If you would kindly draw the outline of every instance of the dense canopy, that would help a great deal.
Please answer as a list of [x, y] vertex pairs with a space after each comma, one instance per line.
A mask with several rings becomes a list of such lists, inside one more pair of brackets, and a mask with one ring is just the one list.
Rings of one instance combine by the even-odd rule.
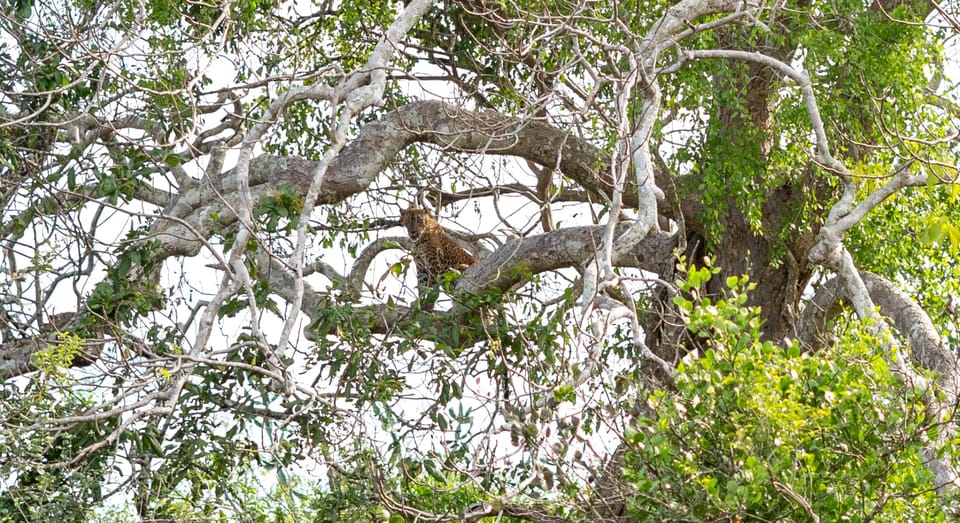
[[[0, 521], [944, 521], [960, 516], [958, 465], [960, 242], [958, 4], [901, 0], [525, 0], [222, 0], [0, 0]], [[399, 218], [409, 208], [426, 209], [471, 261], [423, 279], [428, 243]]]

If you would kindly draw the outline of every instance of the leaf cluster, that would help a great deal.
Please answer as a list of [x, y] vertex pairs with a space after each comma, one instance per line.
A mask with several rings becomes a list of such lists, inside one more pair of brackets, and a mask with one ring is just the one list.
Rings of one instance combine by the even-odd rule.
[[[698, 520], [728, 519], [805, 521], [816, 515], [824, 520], [946, 521], [942, 503], [933, 493], [932, 476], [924, 468], [923, 446], [938, 430], [925, 417], [919, 391], [903, 386], [876, 348], [879, 344], [861, 323], [848, 324], [835, 348], [814, 354], [806, 353], [793, 341], [781, 347], [759, 339], [756, 311], [742, 306], [750, 284], [739, 278], [728, 278], [725, 298], [714, 303], [706, 299], [682, 304], [689, 313], [687, 327], [709, 344], [703, 356], [679, 366], [675, 394], [657, 393], [649, 398], [650, 414], [640, 417], [626, 436], [631, 449], [623, 473], [638, 491], [629, 509], [637, 519]], [[693, 293], [704, 283], [709, 270], [693, 268], [685, 285]]]

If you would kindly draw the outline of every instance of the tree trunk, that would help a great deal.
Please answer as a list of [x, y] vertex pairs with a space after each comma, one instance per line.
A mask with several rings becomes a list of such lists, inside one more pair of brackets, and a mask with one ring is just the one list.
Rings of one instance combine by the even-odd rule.
[[[728, 276], [748, 275], [757, 287], [749, 294], [748, 306], [761, 306], [764, 339], [780, 340], [794, 331], [800, 295], [811, 274], [806, 253], [815, 241], [816, 232], [812, 229], [788, 236], [781, 233], [791, 210], [799, 209], [804, 195], [799, 183], [790, 181], [771, 189], [759, 189], [770, 184], [766, 181], [780, 174], [767, 171], [769, 155], [774, 144], [770, 101], [781, 83], [775, 71], [757, 63], [730, 62], [724, 73], [715, 78], [719, 92], [743, 93], [740, 102], [715, 107], [717, 125], [707, 139], [707, 150], [715, 153], [714, 161], [722, 161], [724, 155], [738, 155], [737, 165], [755, 165], [754, 183], [763, 196], [759, 231], [744, 212], [744, 202], [729, 196], [725, 211], [720, 213], [719, 219], [722, 225], [718, 236], [704, 230], [694, 231], [705, 239], [706, 250], [714, 259], [714, 265], [721, 268], [721, 273], [708, 284], [708, 292], [719, 297]], [[735, 30], [727, 33], [722, 46], [728, 48], [751, 50]], [[763, 52], [784, 58], [789, 52], [767, 49]]]

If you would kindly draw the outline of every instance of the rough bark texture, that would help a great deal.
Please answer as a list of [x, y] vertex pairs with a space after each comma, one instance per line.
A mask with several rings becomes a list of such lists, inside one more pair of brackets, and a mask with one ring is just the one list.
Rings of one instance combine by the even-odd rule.
[[[861, 276], [873, 301], [880, 309], [880, 315], [893, 319], [893, 326], [909, 344], [910, 354], [915, 363], [922, 368], [936, 373], [940, 385], [950, 398], [955, 397], [960, 383], [960, 368], [954, 355], [944, 344], [929, 316], [914, 300], [897, 286], [878, 275], [861, 271]], [[813, 351], [818, 350], [831, 342], [827, 327], [841, 313], [843, 296], [840, 281], [836, 278], [819, 287], [813, 298], [804, 308], [795, 335], [805, 349]]]
[[[403, 148], [417, 142], [434, 144], [454, 151], [516, 156], [547, 167], [554, 167], [596, 195], [609, 193], [610, 185], [602, 170], [603, 161], [597, 148], [565, 131], [542, 122], [521, 120], [491, 112], [471, 112], [443, 102], [425, 101], [404, 106], [363, 127], [358, 137], [347, 146], [329, 167], [318, 197], [318, 203], [336, 203], [365, 190]], [[214, 231], [233, 225], [237, 218], [231, 210], [239, 201], [234, 175], [228, 172], [218, 179], [205, 180], [181, 193], [164, 211], [165, 219], [158, 222], [153, 230], [164, 243], [164, 253], [170, 256], [196, 254]], [[252, 160], [249, 168], [251, 193], [255, 202], [283, 185], [305, 195], [318, 163], [300, 158], [263, 155]], [[626, 197], [628, 205], [637, 205], [634, 194]]]
[[[318, 195], [318, 203], [335, 203], [368, 189], [375, 178], [405, 147], [417, 142], [434, 144], [455, 151], [515, 156], [559, 171], [598, 197], [610, 191], [598, 148], [568, 132], [542, 122], [517, 119], [490, 112], [471, 112], [443, 102], [428, 101], [408, 104], [364, 126], [356, 139], [346, 146], [329, 167]], [[506, 290], [533, 274], [582, 264], [596, 249], [601, 240], [602, 227], [575, 227], [540, 236], [513, 240], [469, 269], [458, 285], [458, 290], [479, 293], [495, 288]], [[151, 238], [159, 240], [158, 259], [196, 255], [216, 233], [237, 225], [235, 209], [240, 203], [235, 175], [229, 170], [218, 177], [206, 177], [176, 195], [153, 226]], [[265, 154], [250, 160], [249, 180], [253, 206], [283, 185], [302, 195], [308, 191], [318, 163], [306, 159]], [[664, 234], [647, 238], [637, 251], [620, 257], [615, 263], [657, 272], [670, 262], [677, 238]], [[6, 342], [0, 346], [0, 378], [4, 379], [36, 370], [31, 361], [33, 353], [46, 345], [42, 340], [32, 338]], [[402, 310], [371, 306], [368, 310], [379, 332], [385, 332], [403, 316]], [[312, 317], [323, 302], [320, 294], [308, 291], [301, 309]], [[282, 270], [271, 273], [280, 294], [294, 287]], [[636, 206], [636, 192], [626, 195], [627, 204]]]
[[[577, 267], [594, 252], [604, 233], [604, 226], [584, 226], [561, 229], [545, 234], [511, 240], [498, 250], [483, 258], [465, 271], [453, 289], [454, 301], [462, 292], [481, 295], [494, 290], [505, 291], [525, 281], [532, 275], [568, 267]], [[619, 266], [640, 268], [654, 272], [665, 263], [671, 264], [677, 243], [676, 235], [660, 234], [646, 238], [635, 253], [613, 260]], [[390, 333], [400, 321], [411, 318], [412, 309], [398, 305], [371, 304], [356, 306], [356, 312], [366, 314], [369, 328], [376, 333]], [[272, 288], [282, 296], [290, 296], [293, 291], [293, 273], [274, 262], [270, 270]], [[303, 301], [303, 312], [312, 317], [324, 303], [322, 294], [308, 290]], [[458, 324], [458, 316], [466, 312], [456, 307], [448, 312], [437, 313], [436, 320], [451, 325]], [[446, 336], [452, 336], [453, 332], [437, 331], [427, 336], [431, 339], [453, 345], [460, 345], [468, 338], [457, 335], [459, 341], [454, 342]], [[309, 332], [311, 337], [328, 333]]]
[[[728, 197], [726, 210], [720, 216], [721, 233], [719, 238], [712, 238], [705, 224], [691, 217], [689, 223], [695, 236], [707, 242], [705, 251], [715, 256], [715, 266], [721, 267], [721, 277], [710, 282], [709, 291], [719, 295], [726, 276], [748, 275], [757, 288], [749, 295], [748, 306], [760, 306], [765, 339], [780, 340], [791, 333], [795, 326], [801, 293], [812, 275], [806, 253], [816, 240], [817, 223], [810, 223], [805, 231], [785, 237], [781, 234], [789, 211], [798, 207], [806, 197], [799, 182], [788, 182], [763, 191], [759, 230], [744, 213], [744, 203], [736, 201], [735, 194]], [[721, 153], [742, 155], [759, 170], [753, 176], [757, 187], [770, 186], [765, 178], [776, 174], [766, 172], [766, 163], [774, 142], [770, 104], [782, 83], [778, 74], [770, 68], [760, 64], [731, 61], [726, 69], [714, 79], [720, 92], [743, 93], [743, 107], [722, 105], [716, 108], [718, 141], [708, 146]], [[727, 30], [721, 41], [722, 47], [734, 49], [750, 49], [739, 29]], [[780, 58], [790, 54], [790, 50], [763, 48], [764, 54]], [[685, 208], [685, 217], [702, 209]]]

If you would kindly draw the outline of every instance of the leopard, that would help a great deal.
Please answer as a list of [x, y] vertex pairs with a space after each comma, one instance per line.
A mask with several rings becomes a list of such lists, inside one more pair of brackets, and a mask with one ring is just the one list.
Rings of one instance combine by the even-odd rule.
[[407, 230], [409, 236], [414, 242], [413, 258], [417, 269], [418, 287], [435, 287], [439, 277], [451, 269], [464, 270], [477, 262], [478, 258], [468, 252], [453, 241], [427, 210], [413, 207], [401, 211], [401, 223]]

